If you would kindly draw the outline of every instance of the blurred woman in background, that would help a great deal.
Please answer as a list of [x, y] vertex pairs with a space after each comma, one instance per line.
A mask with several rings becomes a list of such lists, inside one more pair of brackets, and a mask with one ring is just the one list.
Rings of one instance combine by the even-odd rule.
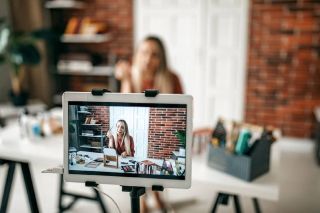
[[[165, 49], [162, 41], [158, 38], [153, 36], [149, 36], [142, 41], [138, 47], [133, 58], [132, 66], [128, 61], [121, 61], [117, 63], [115, 70], [115, 76], [121, 83], [120, 92], [128, 93], [132, 92], [139, 93], [147, 89], [157, 89], [161, 93], [174, 93], [179, 94], [183, 93], [182, 87], [178, 77], [168, 66]], [[154, 192], [157, 208], [160, 209], [164, 212], [166, 212], [166, 205], [158, 192]], [[141, 212], [148, 212], [148, 207], [144, 195], [141, 199]]]
[[162, 93], [183, 93], [180, 81], [176, 74], [169, 69], [167, 62], [165, 50], [164, 46], [162, 42], [158, 37], [150, 36], [145, 38], [139, 46], [134, 56], [132, 65], [126, 61], [121, 61], [117, 63], [115, 71], [115, 77], [122, 82], [120, 92], [142, 92], [147, 89], [158, 89]]

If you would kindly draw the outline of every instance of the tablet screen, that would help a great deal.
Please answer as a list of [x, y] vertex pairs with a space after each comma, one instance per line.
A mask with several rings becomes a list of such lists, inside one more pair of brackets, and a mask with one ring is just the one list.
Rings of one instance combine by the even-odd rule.
[[186, 156], [185, 150], [186, 146], [187, 110], [187, 104], [132, 103], [68, 101], [68, 170], [70, 174], [75, 174], [135, 177], [165, 179], [185, 180]]

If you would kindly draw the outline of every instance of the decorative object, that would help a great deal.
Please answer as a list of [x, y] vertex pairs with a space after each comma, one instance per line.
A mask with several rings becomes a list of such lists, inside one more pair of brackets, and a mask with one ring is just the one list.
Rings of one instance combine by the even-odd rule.
[[179, 140], [180, 144], [179, 151], [179, 155], [181, 156], [185, 156], [186, 139], [186, 131], [184, 130], [177, 130], [175, 133], [176, 136]]
[[4, 19], [0, 19], [0, 63], [6, 63], [11, 65], [11, 71], [10, 75], [11, 79], [11, 90], [9, 94], [13, 104], [17, 106], [26, 105], [28, 96], [28, 94], [22, 87], [22, 83], [24, 79], [29, 66], [31, 66], [39, 64], [41, 59], [40, 54], [36, 46], [35, 41], [37, 39], [48, 37], [48, 35], [45, 30], [40, 30], [28, 33], [21, 33], [13, 32], [8, 25]]

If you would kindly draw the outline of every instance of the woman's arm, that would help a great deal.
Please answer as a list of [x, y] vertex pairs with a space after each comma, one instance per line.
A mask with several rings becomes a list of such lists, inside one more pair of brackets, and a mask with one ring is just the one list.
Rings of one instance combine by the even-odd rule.
[[108, 147], [111, 148], [115, 148], [115, 141], [113, 136], [111, 132], [109, 130], [107, 133], [107, 136], [109, 140]]
[[122, 153], [121, 154], [122, 158], [123, 157], [129, 156], [134, 157], [135, 152], [134, 148], [134, 144], [133, 139], [130, 135], [129, 137], [129, 144], [130, 152], [127, 150], [126, 150]]
[[117, 63], [115, 67], [115, 76], [117, 80], [121, 81], [121, 85], [120, 92], [127, 93], [133, 92], [133, 89], [131, 77], [131, 66], [129, 63], [129, 62], [122, 60]]

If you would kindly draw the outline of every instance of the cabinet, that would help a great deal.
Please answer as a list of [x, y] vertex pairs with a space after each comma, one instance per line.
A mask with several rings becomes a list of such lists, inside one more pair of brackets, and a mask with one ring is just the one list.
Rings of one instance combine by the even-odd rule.
[[84, 0], [80, 1], [70, 0], [47, 0], [44, 4], [50, 29], [58, 36], [49, 48], [49, 67], [52, 72], [54, 80], [54, 91], [53, 104], [57, 105], [61, 105], [61, 94], [66, 91], [89, 91], [93, 88], [98, 87], [108, 88], [112, 91], [117, 91], [118, 86], [113, 74], [115, 64], [117, 56], [107, 49], [107, 45], [114, 39], [110, 31], [109, 33], [109, 27], [105, 20], [98, 20], [94, 17], [94, 12], [90, 12], [86, 11], [89, 7], [90, 2]]
[[92, 113], [88, 111], [77, 111], [78, 117], [77, 123], [78, 133], [78, 142], [79, 140], [78, 146], [78, 150], [83, 151], [91, 151], [102, 152], [103, 147], [104, 145], [105, 137], [106, 137], [103, 133], [102, 128], [102, 124], [98, 123], [97, 124], [95, 120], [93, 120]]

